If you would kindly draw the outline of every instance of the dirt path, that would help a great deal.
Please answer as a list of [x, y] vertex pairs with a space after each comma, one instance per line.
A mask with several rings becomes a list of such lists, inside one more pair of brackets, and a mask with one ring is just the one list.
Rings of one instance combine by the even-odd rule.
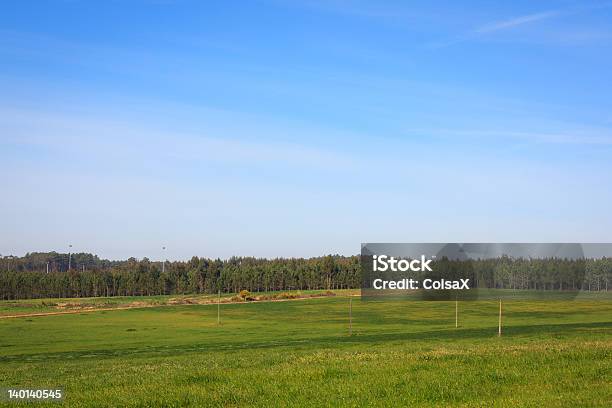
[[0, 319], [18, 318], [25, 317], [36, 317], [57, 315], [70, 314], [74, 314], [90, 312], [105, 311], [121, 310], [134, 309], [154, 307], [165, 306], [172, 306], [170, 305], [142, 305], [138, 306], [125, 306], [109, 308], [99, 308], [79, 309], [64, 311], [47, 312], [33, 313], [22, 314], [8, 315], [0, 315]]
[[[189, 306], [206, 305], [217, 305], [217, 302], [207, 302], [205, 303], [184, 303], [148, 305], [121, 306], [109, 308], [86, 308], [63, 311], [45, 312], [29, 313], [9, 315], [0, 315], [0, 320], [5, 319], [31, 317], [39, 317], [59, 315], [70, 314], [76, 314], [92, 312], [138, 309], [157, 307]], [[344, 296], [310, 296], [287, 299], [274, 299], [244, 302], [233, 302], [231, 301], [221, 302], [221, 305], [234, 304], [253, 304], [271, 302], [281, 302], [336, 297], [352, 297], [359, 296], [357, 293], [352, 295]]]

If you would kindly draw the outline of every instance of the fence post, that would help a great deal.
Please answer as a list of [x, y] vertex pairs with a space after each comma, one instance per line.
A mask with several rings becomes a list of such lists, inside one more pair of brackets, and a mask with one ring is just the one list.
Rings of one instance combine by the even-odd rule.
[[349, 336], [352, 336], [352, 298], [350, 294], [349, 295]]
[[499, 302], [499, 310], [498, 329], [498, 336], [501, 336], [502, 334], [502, 301], [500, 297]]
[[458, 328], [458, 300], [456, 297], [455, 306], [455, 328]]

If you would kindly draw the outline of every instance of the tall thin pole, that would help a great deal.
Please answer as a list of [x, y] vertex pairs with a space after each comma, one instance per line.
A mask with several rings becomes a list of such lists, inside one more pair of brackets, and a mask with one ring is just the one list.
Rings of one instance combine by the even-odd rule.
[[220, 325], [220, 300], [221, 290], [219, 290], [218, 293], [218, 299], [217, 306], [218, 304], [217, 313], [217, 325]]
[[499, 302], [499, 310], [498, 329], [498, 336], [501, 336], [502, 334], [502, 302], [500, 297]]
[[68, 270], [72, 269], [71, 268], [71, 250], [72, 246], [70, 243], [69, 248], [69, 261]]
[[49, 262], [47, 262], [46, 265], [46, 272], [48, 275], [49, 271]]
[[349, 336], [352, 336], [352, 297], [349, 297]]
[[162, 273], [166, 272], [165, 271], [165, 252], [166, 247], [164, 246], [163, 245], [162, 249], [164, 252], [163, 252], [162, 269]]
[[455, 306], [455, 328], [458, 328], [458, 300], [456, 297]]

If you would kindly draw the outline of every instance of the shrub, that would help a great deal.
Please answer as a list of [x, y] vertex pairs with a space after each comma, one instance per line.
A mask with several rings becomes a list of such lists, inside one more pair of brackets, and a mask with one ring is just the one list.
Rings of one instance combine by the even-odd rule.
[[283, 292], [275, 296], [275, 298], [280, 299], [293, 299], [298, 298], [300, 297], [299, 293], [295, 293]]

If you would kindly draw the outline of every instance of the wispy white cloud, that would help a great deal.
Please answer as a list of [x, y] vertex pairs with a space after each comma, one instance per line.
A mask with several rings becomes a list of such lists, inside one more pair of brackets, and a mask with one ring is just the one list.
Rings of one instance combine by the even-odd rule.
[[[612, 7], [612, 2], [606, 2], [597, 4], [587, 4], [569, 8], [557, 9], [542, 11], [493, 21], [480, 25], [473, 29], [461, 35], [448, 39], [429, 44], [430, 48], [442, 48], [469, 41], [478, 39], [493, 34], [533, 25], [546, 21], [574, 15], [585, 12], [592, 12], [596, 10], [605, 9]], [[556, 38], [561, 38], [568, 37], [575, 41], [579, 39], [586, 40], [594, 37], [593, 35], [587, 36], [583, 35], [579, 38], [566, 31], [554, 33]], [[600, 40], [604, 37], [608, 37], [608, 33], [598, 33], [595, 37], [596, 40]]]
[[48, 149], [68, 150], [76, 154], [95, 152], [96, 156], [128, 161], [136, 159], [149, 162], [152, 157], [161, 158], [178, 163], [193, 163], [198, 162], [219, 163], [227, 165], [280, 165], [291, 169], [298, 168], [329, 170], [338, 170], [353, 166], [354, 162], [352, 158], [344, 153], [314, 145], [279, 141], [246, 139], [239, 134], [232, 134], [247, 132], [246, 128], [234, 128], [224, 132], [213, 128], [209, 131], [187, 132], [180, 130], [170, 130], [128, 121], [100, 118], [83, 115], [79, 116], [55, 112], [4, 108], [0, 106], [0, 140], [11, 144], [26, 145]]
[[523, 129], [510, 130], [490, 129], [442, 129], [426, 128], [428, 129], [407, 129], [405, 133], [413, 135], [428, 135], [434, 137], [484, 138], [509, 139], [521, 140], [530, 143], [561, 144], [588, 145], [612, 146], [612, 130], [603, 128], [579, 128], [564, 132], [560, 132], [553, 129], [546, 131]]
[[442, 48], [454, 45], [460, 43], [476, 39], [486, 35], [501, 31], [513, 29], [525, 25], [554, 18], [560, 16], [563, 12], [560, 10], [550, 10], [547, 11], [529, 14], [507, 19], [490, 22], [482, 25], [474, 29], [469, 32], [451, 39], [441, 41], [430, 44], [430, 48]]
[[474, 30], [474, 33], [479, 34], [484, 34], [502, 30], [511, 29], [523, 25], [556, 17], [562, 14], [560, 10], [553, 10], [544, 12], [529, 14], [505, 20], [488, 23]]

